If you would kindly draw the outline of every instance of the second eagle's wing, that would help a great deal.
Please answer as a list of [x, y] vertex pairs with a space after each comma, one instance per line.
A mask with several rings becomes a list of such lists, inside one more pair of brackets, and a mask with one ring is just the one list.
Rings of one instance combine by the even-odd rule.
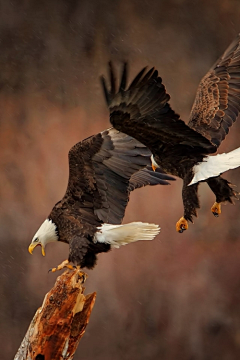
[[199, 85], [194, 103], [192, 108], [188, 125], [205, 137], [217, 148], [228, 133], [229, 129], [236, 120], [240, 110], [240, 35], [235, 39], [220, 59], [215, 64], [211, 70], [204, 76]]
[[139, 72], [130, 85], [127, 86], [127, 64], [124, 64], [122, 74], [118, 83], [112, 66], [110, 62], [109, 72], [110, 82], [110, 88], [107, 87], [105, 79], [102, 77], [103, 88], [110, 113], [110, 122], [116, 129], [125, 133], [135, 138], [149, 148], [153, 153], [162, 145], [168, 144], [173, 145], [181, 144], [193, 147], [199, 146], [205, 148], [207, 154], [213, 147], [209, 140], [196, 131], [188, 127], [171, 108], [169, 104], [170, 97], [167, 93], [161, 79], [158, 75], [158, 71], [153, 68], [148, 71], [144, 68]]

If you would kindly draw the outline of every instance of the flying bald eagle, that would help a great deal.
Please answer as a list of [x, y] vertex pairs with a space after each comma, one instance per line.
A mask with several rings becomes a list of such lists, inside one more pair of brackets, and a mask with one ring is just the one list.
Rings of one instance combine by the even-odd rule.
[[168, 184], [168, 180], [175, 179], [161, 172], [154, 173], [151, 167], [151, 153], [148, 148], [131, 137], [111, 128], [96, 135], [90, 137], [76, 144], [69, 152], [69, 179], [65, 196], [53, 208], [50, 214], [40, 227], [34, 236], [29, 248], [30, 254], [37, 245], [42, 246], [42, 255], [45, 255], [45, 247], [47, 243], [61, 241], [69, 244], [69, 258], [56, 268], [50, 270], [55, 271], [66, 267], [73, 268], [70, 262], [76, 266], [93, 268], [96, 262], [96, 254], [139, 240], [151, 240], [161, 231], [157, 225], [139, 222], [120, 225], [122, 221], [129, 198], [130, 191], [147, 185]]
[[[210, 211], [217, 217], [221, 212], [221, 203], [225, 201], [232, 203], [237, 194], [232, 188], [231, 184], [219, 175], [228, 170], [238, 167], [240, 163], [240, 148], [229, 153], [212, 156], [208, 155], [215, 153], [239, 114], [240, 106], [240, 36], [239, 34], [223, 55], [203, 78], [200, 83], [194, 104], [192, 108], [188, 125], [172, 110], [168, 102], [170, 97], [166, 92], [162, 80], [158, 75], [158, 71], [153, 68], [146, 72], [146, 67], [141, 71], [130, 86], [126, 87], [127, 70], [125, 65], [123, 71], [121, 83], [125, 85], [121, 86], [118, 95], [122, 99], [117, 103], [115, 102], [116, 92], [116, 86], [113, 80], [109, 91], [102, 76], [102, 80], [107, 102], [110, 109], [110, 122], [116, 129], [134, 137], [148, 147], [153, 154], [152, 159], [153, 168], [160, 166], [165, 172], [183, 178], [182, 196], [184, 209], [184, 214], [176, 224], [176, 230], [181, 233], [188, 228], [188, 221], [193, 222], [193, 216], [197, 216], [196, 209], [200, 207], [198, 196], [198, 186], [200, 181], [206, 181], [210, 188], [216, 196], [216, 200]], [[113, 70], [110, 63], [110, 79], [116, 79]]]

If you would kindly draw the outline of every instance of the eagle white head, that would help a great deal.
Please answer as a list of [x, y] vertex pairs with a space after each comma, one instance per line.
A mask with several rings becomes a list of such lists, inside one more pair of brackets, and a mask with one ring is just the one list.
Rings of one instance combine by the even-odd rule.
[[56, 241], [58, 240], [57, 227], [50, 219], [46, 219], [40, 227], [34, 236], [30, 245], [28, 249], [31, 254], [36, 246], [40, 245], [42, 248], [42, 255], [45, 256], [45, 247], [47, 243]]

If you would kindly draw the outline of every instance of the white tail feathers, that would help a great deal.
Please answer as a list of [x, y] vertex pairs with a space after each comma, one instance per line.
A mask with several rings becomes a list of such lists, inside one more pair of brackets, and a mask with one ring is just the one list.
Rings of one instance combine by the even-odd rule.
[[240, 166], [240, 148], [238, 148], [228, 153], [219, 154], [214, 156], [207, 156], [204, 161], [198, 164], [193, 167], [194, 175], [193, 180], [187, 185], [189, 186], [200, 181], [206, 180], [206, 179], [217, 176], [228, 170], [236, 168]]
[[118, 248], [122, 245], [124, 245], [141, 240], [150, 240], [154, 239], [157, 234], [159, 234], [160, 230], [159, 226], [154, 224], [145, 223], [139, 222], [132, 222], [132, 223], [121, 225], [103, 224], [98, 228], [98, 232], [95, 233], [95, 241], [97, 242], [110, 244], [112, 248]]

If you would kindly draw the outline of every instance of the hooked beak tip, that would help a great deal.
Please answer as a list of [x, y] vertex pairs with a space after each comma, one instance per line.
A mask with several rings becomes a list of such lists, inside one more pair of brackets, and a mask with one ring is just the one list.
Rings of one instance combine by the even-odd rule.
[[34, 248], [31, 243], [30, 246], [28, 248], [29, 254], [30, 252], [31, 256]]
[[42, 256], [43, 256], [47, 255], [45, 254], [45, 250], [43, 246], [41, 246], [42, 248]]

